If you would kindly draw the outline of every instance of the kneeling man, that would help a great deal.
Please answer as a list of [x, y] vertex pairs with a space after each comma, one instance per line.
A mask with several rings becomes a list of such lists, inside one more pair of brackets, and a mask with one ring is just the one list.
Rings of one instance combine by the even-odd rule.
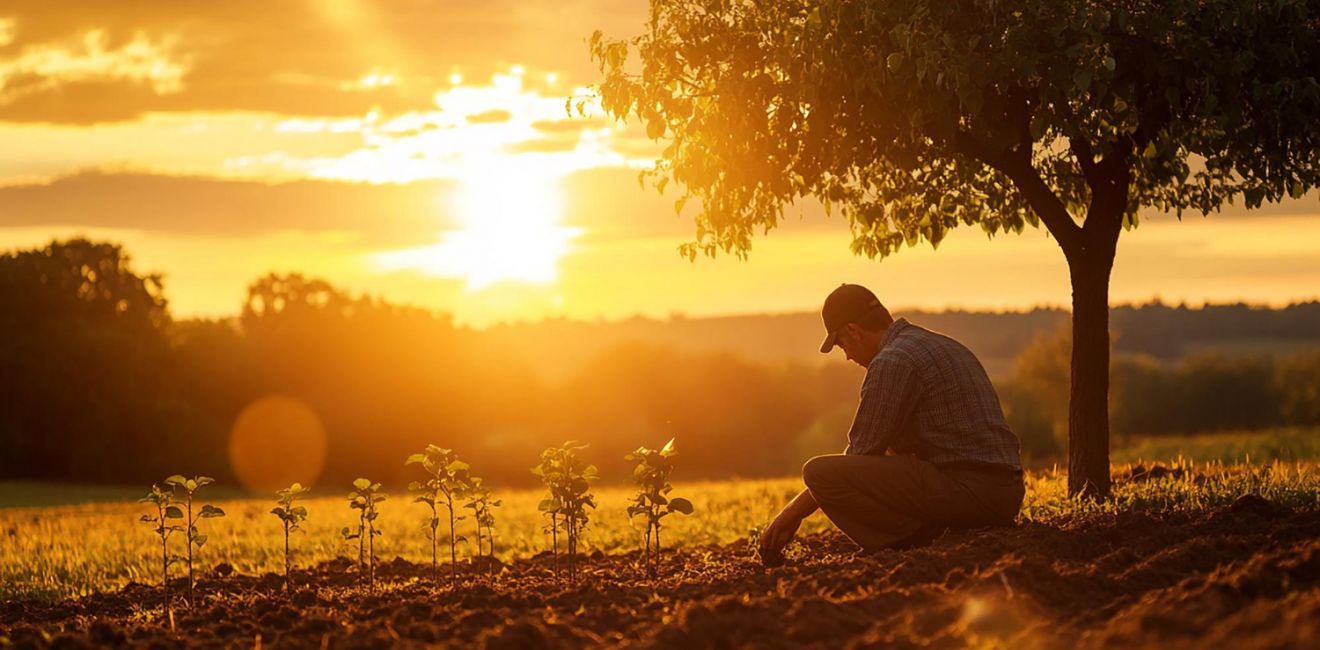
[[806, 489], [793, 499], [764, 531], [760, 541], [763, 558], [776, 558], [795, 534], [802, 520], [820, 508], [841, 531], [866, 551], [924, 545], [945, 528], [1012, 524], [1025, 497], [1018, 439], [1005, 422], [998, 397], [982, 365], [966, 347], [951, 338], [892, 317], [872, 292], [859, 285], [843, 284], [828, 296], [821, 311], [827, 333], [821, 353], [840, 347], [850, 360], [868, 369], [844, 454], [813, 457], [802, 468]]

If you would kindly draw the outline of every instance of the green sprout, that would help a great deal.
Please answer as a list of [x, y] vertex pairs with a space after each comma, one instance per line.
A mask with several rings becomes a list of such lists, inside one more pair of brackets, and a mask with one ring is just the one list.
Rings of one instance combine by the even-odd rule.
[[171, 524], [168, 520], [184, 518], [183, 511], [173, 503], [173, 492], [163, 489], [158, 485], [153, 485], [149, 494], [138, 501], [142, 503], [152, 503], [156, 508], [156, 514], [145, 514], [140, 517], [141, 522], [154, 526], [153, 531], [161, 540], [162, 584], [164, 597], [163, 614], [169, 619], [171, 608], [169, 585], [169, 567], [180, 559], [177, 555], [170, 555], [169, 550], [169, 538], [174, 532], [183, 532], [183, 526], [176, 524]]
[[[497, 499], [492, 500], [490, 490], [483, 485], [483, 480], [478, 477], [469, 477], [466, 495], [470, 500], [463, 506], [473, 510], [477, 534], [477, 563], [480, 564], [483, 557], [493, 558], [494, 532], [493, 533], [494, 518], [491, 509], [502, 505], [502, 501]], [[489, 551], [489, 555], [483, 555], [483, 539], [485, 540]]]
[[456, 522], [466, 518], [455, 514], [455, 499], [463, 497], [471, 487], [469, 477], [469, 465], [457, 459], [456, 454], [451, 450], [429, 444], [423, 453], [411, 454], [405, 464], [420, 464], [430, 477], [425, 483], [411, 482], [408, 489], [415, 495], [414, 502], [427, 504], [431, 514], [427, 528], [432, 550], [432, 562], [437, 582], [441, 579], [437, 556], [439, 517], [438, 508], [443, 507], [447, 513], [449, 525], [449, 543], [451, 554], [451, 584], [456, 586], [458, 581], [456, 554], [456, 543], [467, 539], [455, 535]]
[[188, 571], [188, 599], [190, 605], [194, 604], [194, 548], [200, 550], [205, 544], [208, 538], [199, 531], [196, 523], [202, 519], [221, 517], [225, 515], [223, 510], [209, 504], [203, 504], [194, 516], [194, 496], [197, 490], [214, 482], [211, 477], [199, 476], [190, 479], [180, 475], [174, 475], [165, 479], [165, 483], [173, 486], [176, 492], [183, 491], [186, 514], [186, 523], [187, 553], [185, 558]]
[[558, 552], [558, 532], [562, 527], [565, 539], [569, 579], [576, 580], [577, 574], [576, 556], [581, 531], [586, 528], [589, 519], [588, 508], [596, 508], [594, 497], [589, 493], [590, 483], [598, 478], [596, 466], [588, 464], [576, 454], [588, 445], [570, 441], [558, 447], [549, 448], [542, 452], [539, 464], [530, 471], [539, 476], [550, 494], [540, 502], [538, 509], [551, 519], [550, 528], [556, 575], [559, 571]]
[[640, 490], [627, 510], [630, 519], [640, 515], [645, 515], [647, 526], [643, 562], [651, 576], [655, 576], [659, 567], [661, 548], [661, 520], [674, 511], [689, 516], [694, 510], [693, 504], [683, 497], [669, 498], [672, 487], [668, 481], [673, 468], [672, 457], [676, 455], [673, 438], [657, 451], [642, 447], [625, 456], [626, 460], [636, 461], [637, 465], [633, 472], [633, 480]]
[[280, 519], [283, 528], [284, 540], [285, 590], [290, 592], [291, 584], [291, 566], [290, 533], [300, 530], [299, 526], [307, 517], [307, 509], [302, 506], [295, 506], [293, 501], [304, 496], [309, 491], [299, 483], [294, 483], [289, 487], [278, 491], [278, 506], [269, 511]]
[[375, 578], [376, 558], [374, 552], [374, 539], [382, 533], [375, 528], [374, 523], [378, 516], [377, 504], [385, 500], [388, 496], [380, 492], [381, 485], [364, 478], [358, 478], [353, 483], [353, 491], [347, 495], [350, 508], [359, 511], [359, 523], [356, 533], [348, 527], [341, 528], [341, 536], [345, 542], [356, 539], [359, 543], [358, 572], [360, 581], [364, 574], [371, 589], [375, 588]]

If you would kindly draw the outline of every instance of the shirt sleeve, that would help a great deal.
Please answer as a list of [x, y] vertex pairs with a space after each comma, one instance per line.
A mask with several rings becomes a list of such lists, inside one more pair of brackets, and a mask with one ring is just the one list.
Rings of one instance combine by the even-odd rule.
[[887, 355], [875, 360], [868, 369], [862, 388], [859, 406], [848, 435], [848, 445], [843, 453], [851, 455], [884, 455], [895, 437], [908, 422], [920, 392], [919, 378], [909, 359], [896, 355]]

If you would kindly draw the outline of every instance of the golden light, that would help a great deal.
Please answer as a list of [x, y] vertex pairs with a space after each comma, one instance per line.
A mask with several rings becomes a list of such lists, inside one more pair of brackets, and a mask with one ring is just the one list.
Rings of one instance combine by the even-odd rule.
[[390, 252], [376, 256], [377, 263], [384, 269], [413, 269], [441, 277], [459, 277], [465, 280], [467, 290], [474, 292], [502, 282], [517, 282], [545, 285], [558, 279], [558, 261], [568, 252], [571, 240], [580, 234], [580, 229], [561, 226], [562, 201], [555, 177], [536, 168], [514, 169], [491, 168], [464, 178], [462, 192], [452, 206], [465, 224], [463, 229], [445, 234], [439, 244]]
[[321, 422], [313, 410], [300, 400], [284, 396], [267, 396], [246, 406], [236, 420], [230, 433], [229, 452], [231, 466], [237, 479], [249, 490], [271, 492], [298, 482], [308, 485], [314, 484], [323, 470], [326, 452], [326, 437]]

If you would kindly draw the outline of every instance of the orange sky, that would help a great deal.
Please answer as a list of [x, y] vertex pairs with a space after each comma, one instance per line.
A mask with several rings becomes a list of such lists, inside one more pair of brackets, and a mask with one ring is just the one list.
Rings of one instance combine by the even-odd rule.
[[[988, 241], [979, 231], [956, 231], [937, 252], [917, 247], [880, 263], [850, 256], [846, 223], [809, 209], [755, 244], [750, 260], [683, 261], [674, 249], [692, 233], [691, 221], [673, 214], [672, 200], [638, 188], [635, 174], [657, 151], [635, 128], [565, 114], [565, 99], [596, 79], [583, 41], [594, 28], [622, 36], [642, 29], [647, 3], [375, 0], [186, 3], [164, 0], [125, 3], [5, 0], [0, 13], [0, 248], [27, 247], [76, 233], [125, 243], [141, 270], [162, 271], [177, 316], [235, 313], [248, 283], [266, 271], [304, 271], [349, 288], [453, 312], [458, 320], [475, 324], [550, 316], [585, 318], [812, 309], [841, 280], [868, 283], [892, 306], [995, 308], [1067, 303], [1069, 293], [1063, 256], [1042, 231]], [[1283, 302], [1320, 296], [1320, 204], [1314, 194], [1255, 214], [1233, 209], [1206, 219], [1146, 214], [1143, 225], [1120, 241], [1113, 300]]]

